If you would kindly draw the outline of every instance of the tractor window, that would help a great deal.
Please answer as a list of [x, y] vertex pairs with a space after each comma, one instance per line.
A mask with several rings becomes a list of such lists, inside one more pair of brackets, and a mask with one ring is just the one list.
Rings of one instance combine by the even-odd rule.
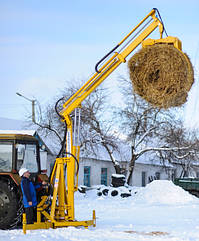
[[17, 144], [17, 170], [20, 170], [22, 168], [27, 168], [31, 173], [35, 173], [38, 172], [37, 156], [37, 152], [36, 145], [30, 144]]
[[8, 171], [10, 172], [12, 168], [12, 144], [10, 143], [1, 143], [0, 148], [0, 170], [2, 171], [6, 171], [4, 172]]

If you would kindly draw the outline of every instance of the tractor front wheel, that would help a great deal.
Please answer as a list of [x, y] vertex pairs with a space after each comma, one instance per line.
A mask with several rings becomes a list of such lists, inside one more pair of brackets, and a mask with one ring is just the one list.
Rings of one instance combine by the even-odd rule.
[[9, 186], [11, 185], [6, 182], [2, 181], [0, 181], [0, 229], [9, 229], [11, 228], [17, 223], [19, 214], [19, 202], [17, 192], [15, 187]]

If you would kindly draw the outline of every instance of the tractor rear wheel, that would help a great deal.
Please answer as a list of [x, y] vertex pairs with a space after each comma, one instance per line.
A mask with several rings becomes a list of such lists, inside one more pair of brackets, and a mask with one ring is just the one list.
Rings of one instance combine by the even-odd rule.
[[11, 186], [11, 184], [7, 182], [1, 181], [0, 182], [0, 229], [9, 229], [15, 226], [16, 226], [19, 221], [19, 215], [21, 215], [19, 211], [20, 204], [19, 195], [19, 191], [17, 191], [15, 186]]

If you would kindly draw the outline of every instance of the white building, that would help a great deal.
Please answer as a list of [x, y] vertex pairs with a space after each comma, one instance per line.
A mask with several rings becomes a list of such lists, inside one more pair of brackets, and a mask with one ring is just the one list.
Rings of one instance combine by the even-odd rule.
[[[152, 181], [156, 179], [165, 180], [173, 180], [180, 177], [182, 173], [183, 169], [181, 163], [160, 163], [160, 161], [156, 161], [152, 160], [150, 155], [146, 153], [139, 158], [135, 163], [133, 174], [130, 184], [136, 186], [141, 187], [139, 186], [144, 186]], [[89, 186], [103, 184], [107, 186], [111, 184], [111, 175], [115, 173], [115, 169], [107, 154], [103, 153], [103, 158], [99, 158], [83, 157], [80, 158], [79, 169], [79, 185], [84, 185]], [[193, 177], [199, 177], [199, 163], [194, 163], [190, 163], [188, 176]], [[130, 156], [129, 159], [123, 160], [120, 164], [123, 169], [128, 169], [128, 162], [127, 160], [130, 160]], [[124, 151], [127, 152], [127, 150]]]
[[[93, 158], [80, 158], [79, 169], [79, 185], [91, 186], [96, 185], [103, 184], [109, 186], [111, 183], [111, 175], [115, 173], [115, 170], [111, 161], [107, 160], [101, 160]], [[155, 179], [171, 180], [174, 174], [175, 169], [171, 164], [166, 165], [162, 165], [158, 162], [154, 163], [148, 160], [144, 161], [142, 159], [136, 161], [132, 178], [130, 185], [139, 186], [144, 186], [148, 183]], [[128, 162], [121, 162], [122, 167], [126, 169], [128, 168]]]
[[[103, 184], [106, 185], [111, 185], [111, 175], [115, 173], [115, 170], [111, 161], [105, 150], [101, 149], [97, 157], [87, 157], [84, 155], [80, 156], [78, 183], [79, 185], [83, 185], [90, 186]], [[136, 161], [132, 178], [130, 185], [139, 186], [144, 186], [148, 183], [155, 179], [168, 180], [172, 180], [177, 177], [180, 177], [182, 170], [182, 166], [178, 163], [168, 163], [163, 165], [156, 161], [152, 161], [148, 153], [143, 155]], [[19, 121], [2, 118], [0, 118], [0, 129], [5, 130], [7, 129], [12, 130], [16, 129], [21, 130], [23, 127], [22, 123]], [[115, 153], [116, 160], [121, 160], [121, 165], [123, 169], [128, 169], [128, 160], [130, 160], [130, 148], [122, 146], [122, 153], [120, 155]], [[46, 169], [49, 176], [55, 160], [55, 156], [46, 145], [46, 151], [40, 155], [47, 155], [48, 157], [46, 163], [42, 163], [42, 170]], [[199, 177], [199, 164], [193, 162], [189, 168], [188, 175], [192, 177]], [[32, 135], [37, 136], [42, 144], [47, 145], [45, 144], [45, 140], [43, 141], [36, 131], [32, 131]]]
[[79, 169], [79, 185], [91, 186], [96, 185], [103, 184], [109, 186], [111, 183], [111, 175], [116, 172], [111, 161], [105, 160], [99, 160], [92, 158], [80, 158]]

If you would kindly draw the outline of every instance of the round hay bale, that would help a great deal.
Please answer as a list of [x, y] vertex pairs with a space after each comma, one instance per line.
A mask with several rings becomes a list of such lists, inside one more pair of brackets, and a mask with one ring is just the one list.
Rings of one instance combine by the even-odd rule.
[[194, 73], [192, 65], [187, 55], [183, 53], [177, 49], [172, 45], [166, 44], [157, 44], [143, 48], [139, 51], [129, 60], [128, 65], [130, 76], [133, 86], [135, 92], [151, 104], [156, 107], [163, 108], [167, 108], [171, 107], [180, 106], [186, 102], [188, 93], [194, 81]]

